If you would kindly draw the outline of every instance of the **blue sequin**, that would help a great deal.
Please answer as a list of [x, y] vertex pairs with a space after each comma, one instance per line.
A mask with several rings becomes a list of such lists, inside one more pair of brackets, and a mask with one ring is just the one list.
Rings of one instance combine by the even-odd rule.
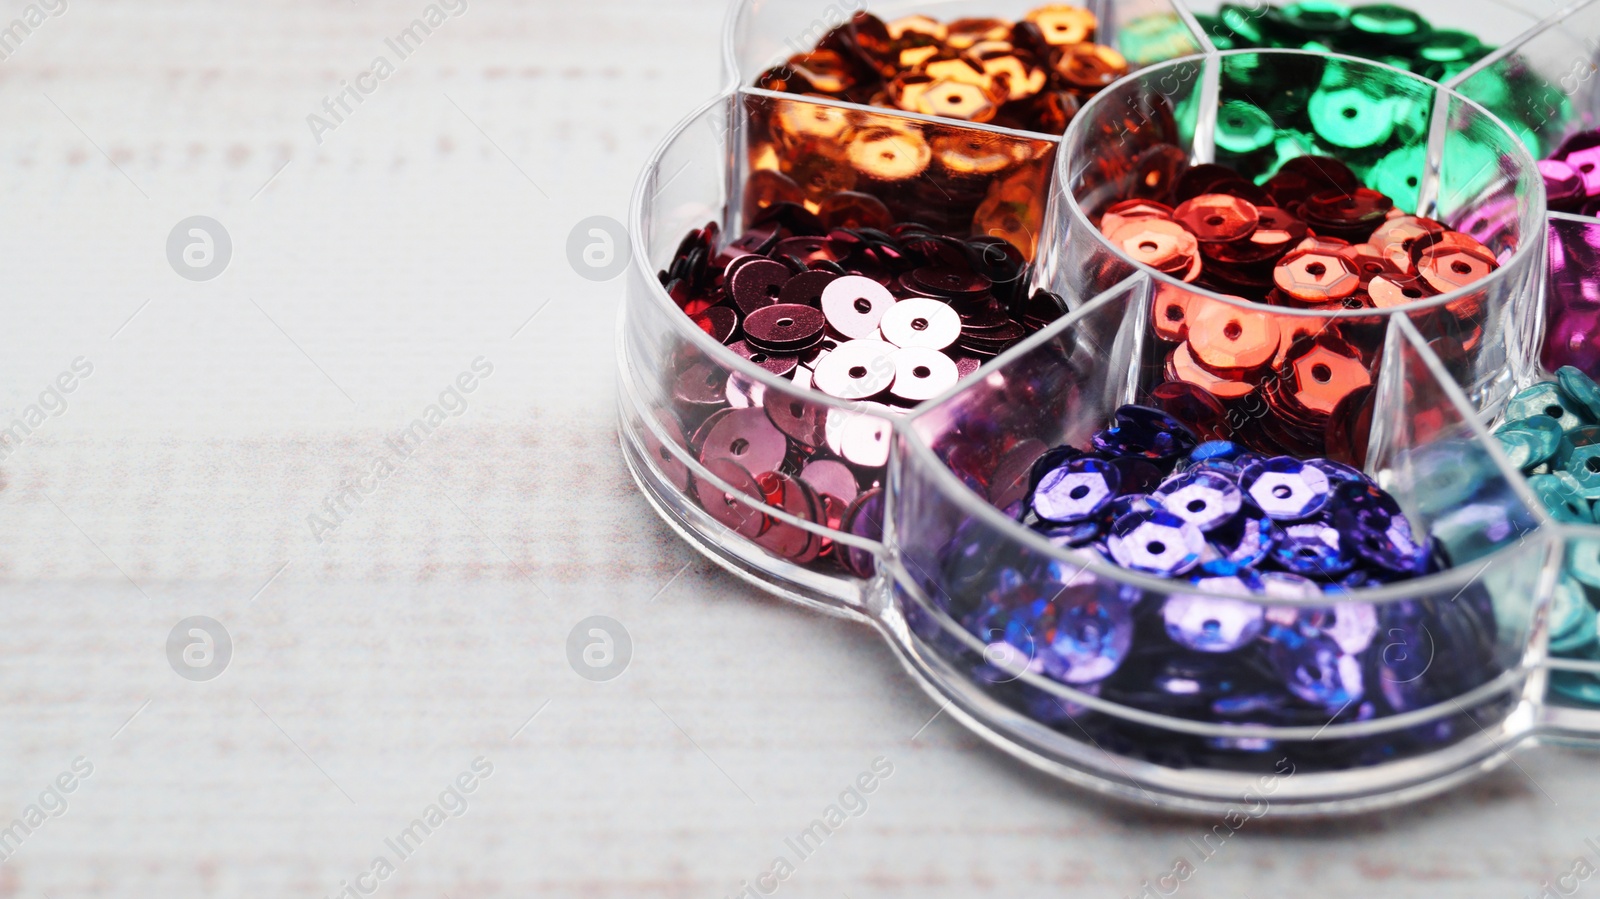
[[[1052, 582], [1026, 582], [991, 595], [981, 608], [971, 630], [992, 646], [984, 655], [989, 666], [1011, 671], [1036, 671], [1063, 683], [1082, 684], [1100, 681], [1114, 672], [1124, 661], [1133, 637], [1132, 610], [1126, 602], [1103, 600], [1101, 587], [1093, 583], [1069, 586]], [[1004, 642], [1010, 650], [995, 649], [995, 642]]]
[[1229, 441], [1215, 440], [1204, 442], [1195, 447], [1189, 454], [1190, 462], [1222, 461], [1232, 461], [1244, 452], [1244, 448], [1240, 445]]
[[1271, 556], [1278, 565], [1288, 571], [1310, 577], [1333, 578], [1351, 569], [1356, 562], [1337, 528], [1327, 524], [1309, 523], [1285, 527], [1284, 536], [1272, 550]]
[[1254, 463], [1245, 468], [1240, 477], [1240, 485], [1247, 496], [1268, 516], [1276, 520], [1295, 521], [1306, 519], [1320, 512], [1327, 504], [1332, 495], [1328, 476], [1320, 470], [1287, 456], [1280, 456]]
[[1207, 533], [1209, 552], [1203, 557], [1202, 568], [1209, 574], [1226, 576], [1255, 568], [1263, 562], [1281, 535], [1281, 529], [1267, 517], [1256, 515], [1240, 515], [1224, 526]]
[[1427, 565], [1427, 549], [1416, 541], [1409, 522], [1393, 498], [1372, 485], [1347, 484], [1341, 486], [1338, 506], [1331, 521], [1340, 532], [1345, 544], [1352, 547], [1367, 561], [1387, 571], [1403, 574], [1421, 574]]
[[1361, 699], [1364, 694], [1364, 683], [1360, 661], [1356, 656], [1345, 654], [1332, 639], [1322, 636], [1275, 641], [1268, 654], [1290, 692], [1306, 702], [1334, 710], [1339, 710]]
[[[1179, 594], [1168, 598], [1163, 606], [1162, 614], [1168, 636], [1178, 644], [1198, 651], [1216, 653], [1232, 651], [1244, 646], [1260, 634], [1263, 626], [1263, 611], [1260, 605], [1245, 601], [1191, 594]], [[1196, 581], [1197, 585], [1209, 591], [1249, 594], [1249, 588], [1237, 578], [1212, 578]]]
[[1203, 531], [1209, 532], [1229, 522], [1239, 513], [1242, 503], [1242, 494], [1237, 484], [1220, 474], [1208, 472], [1190, 472], [1173, 477], [1162, 483], [1155, 493], [1164, 508]]
[[1187, 427], [1160, 410], [1137, 406], [1122, 406], [1115, 415], [1112, 426], [1094, 435], [1091, 444], [1098, 451], [1157, 459], [1170, 459], [1185, 454], [1199, 442]]
[[1034, 492], [1032, 500], [1032, 508], [1043, 520], [1059, 523], [1071, 523], [1085, 521], [1093, 517], [1110, 502], [1116, 494], [1120, 479], [1118, 471], [1111, 463], [1095, 458], [1082, 457], [1072, 459], [1043, 475]]
[[1351, 466], [1332, 460], [1319, 458], [1308, 460], [1306, 465], [1317, 469], [1325, 474], [1331, 484], [1346, 483], [1365, 485], [1370, 483], [1364, 474]]
[[1115, 521], [1107, 540], [1107, 548], [1114, 560], [1124, 567], [1153, 574], [1172, 576], [1184, 574], [1196, 566], [1205, 547], [1204, 536], [1200, 530], [1178, 516], [1166, 511], [1134, 512]]

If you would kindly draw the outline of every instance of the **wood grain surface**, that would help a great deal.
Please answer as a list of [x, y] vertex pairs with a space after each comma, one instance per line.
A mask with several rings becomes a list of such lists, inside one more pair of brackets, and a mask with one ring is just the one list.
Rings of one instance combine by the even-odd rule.
[[[634, 177], [656, 141], [719, 86], [720, 0], [468, 0], [336, 127], [316, 135], [306, 120], [428, 6], [421, 0], [67, 0], [0, 63], [0, 270], [8, 321], [0, 330], [0, 421], [24, 414], [78, 358], [94, 367], [0, 466], [0, 897], [325, 897], [372, 885], [381, 897], [727, 897], [789, 858], [782, 897], [1134, 896], [1185, 854], [1200, 869], [1180, 890], [1195, 897], [1533, 895], [1600, 835], [1600, 756], [1542, 748], [1451, 796], [1391, 814], [1333, 823], [1253, 822], [1203, 862], [1186, 842], [1216, 824], [1114, 805], [1029, 773], [939, 715], [870, 631], [769, 600], [692, 553], [651, 513], [623, 470], [614, 435], [614, 329], [622, 281], [590, 283], [567, 265], [566, 234], [587, 215], [623, 218]], [[480, 357], [494, 367], [453, 415], [319, 542], [307, 520]], [[567, 634], [587, 615], [610, 615], [632, 636], [630, 667], [608, 684], [580, 679], [567, 660]], [[222, 221], [234, 244], [228, 270], [206, 283], [177, 278], [166, 256], [168, 231], [193, 214]], [[168, 632], [189, 615], [223, 622], [233, 643], [227, 671], [206, 683], [178, 678], [167, 656]], [[836, 831], [801, 860], [788, 845], [873, 766], [888, 770]], [[433, 827], [401, 854], [388, 843], [437, 806]], [[6, 837], [7, 821], [43, 813], [23, 837]], [[0, 25], [27, 10], [6, 0]]]

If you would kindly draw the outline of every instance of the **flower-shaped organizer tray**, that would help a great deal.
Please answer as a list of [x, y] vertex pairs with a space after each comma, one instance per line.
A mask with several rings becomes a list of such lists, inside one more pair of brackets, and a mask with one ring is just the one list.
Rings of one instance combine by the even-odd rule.
[[[821, 4], [740, 4], [729, 18], [726, 68], [735, 85], [672, 132], [641, 177], [632, 208], [633, 257], [619, 338], [621, 436], [626, 461], [650, 502], [691, 545], [758, 586], [814, 608], [877, 625], [921, 683], [967, 725], [1010, 753], [1059, 776], [1136, 802], [1218, 809], [1271, 776], [1283, 808], [1306, 812], [1350, 811], [1409, 801], [1491, 768], [1541, 734], [1577, 737], [1593, 726], [1546, 702], [1544, 614], [1560, 577], [1567, 527], [1556, 527], [1483, 429], [1513, 390], [1537, 378], [1546, 256], [1542, 185], [1519, 136], [1463, 94], [1378, 64], [1301, 52], [1217, 52], [1181, 4], [1097, 4], [1103, 43], [1166, 28], [1161, 46], [1200, 50], [1177, 60], [1151, 59], [1086, 105], [1062, 137], [750, 87], [753, 79], [835, 25]], [[1343, 709], [1277, 696], [1281, 715], [1227, 721], [1125, 684], [1063, 681], [974, 628], [973, 606], [993, 591], [1079, 571], [1084, 601], [1119, 606], [1137, 634], [1120, 678], [1154, 677], [1139, 619], [1188, 586], [1137, 575], [1044, 542], [998, 509], [983, 480], [1032, 452], [1105, 426], [1118, 404], [1151, 401], [1169, 344], [1154, 315], [1177, 294], [1351, 334], [1369, 382], [1363, 468], [1401, 501], [1414, 529], [1455, 547], [1446, 570], [1415, 581], [1353, 591], [1334, 603], [1227, 595], [1202, 598], [1257, 608], [1264, 620], [1307, 618], [1380, 622], [1400, 635], [1346, 651], [1359, 698]], [[1264, 64], [1315, 92], [1330, 68], [1344, 79], [1329, 90], [1376, 84], [1404, 108], [1380, 157], [1405, 158], [1397, 201], [1481, 238], [1502, 263], [1492, 278], [1465, 290], [1394, 308], [1317, 316], [1220, 297], [1139, 265], [1105, 242], [1091, 223], [1107, 167], [1093, 163], [1171, 144], [1195, 163], [1217, 160], [1218, 108]], [[905, 217], [933, 208], [928, 195], [973, 198], [943, 205], [948, 233], [1001, 233], [1027, 254], [1026, 291], [1053, 291], [1063, 317], [908, 416], [801, 387], [732, 352], [691, 321], [661, 285], [688, 233], [714, 222], [725, 241], [771, 201], [761, 172], [798, 172], [808, 209], [826, 202], [848, 148], [889, 130], [895, 137], [892, 173], [859, 166], [848, 189], [873, 192]], [[809, 492], [701, 460], [707, 426], [737, 415], [782, 432], [773, 468], [790, 479], [807, 460], [837, 461], [854, 473], [856, 496], [827, 513]], [[884, 14], [1017, 15], [1032, 4], [925, 3]], [[955, 545], [983, 546], [983, 570], [953, 570]], [[1452, 80], [1465, 81], [1510, 58], [1515, 42]], [[1137, 112], [1111, 140], [1104, 127], [1129, 108]], [[975, 155], [1005, 160], [986, 170], [961, 166]], [[984, 219], [995, 196], [1009, 218]]]

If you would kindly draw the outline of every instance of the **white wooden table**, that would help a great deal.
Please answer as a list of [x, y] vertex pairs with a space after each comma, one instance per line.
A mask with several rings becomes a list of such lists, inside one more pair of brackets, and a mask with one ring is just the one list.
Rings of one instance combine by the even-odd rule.
[[[7, 323], [0, 331], [0, 424], [23, 415], [77, 358], [92, 368], [0, 465], [0, 896], [334, 896], [349, 887], [393, 897], [723, 897], [753, 885], [873, 762], [893, 772], [778, 888], [791, 897], [1134, 896], [1184, 854], [1199, 866], [1183, 895], [1524, 896], [1570, 866], [1600, 826], [1600, 757], [1547, 749], [1449, 797], [1387, 816], [1328, 824], [1255, 821], [1202, 863], [1187, 842], [1213, 825], [1113, 806], [1025, 771], [940, 716], [868, 630], [807, 614], [744, 587], [680, 544], [637, 495], [614, 445], [612, 348], [620, 282], [589, 283], [567, 266], [566, 233], [586, 215], [622, 217], [637, 169], [665, 130], [715, 89], [722, 2], [476, 0], [433, 32], [318, 144], [306, 120], [343, 81], [354, 81], [425, 6], [422, 0], [264, 0], [256, 3], [72, 0], [0, 63], [0, 242]], [[452, 416], [318, 543], [307, 520], [344, 481], [368, 476], [387, 444], [480, 357], [494, 367]], [[622, 621], [634, 643], [627, 672], [607, 684], [578, 678], [566, 657], [567, 632], [596, 613]], [[178, 278], [166, 257], [167, 232], [192, 214], [222, 221], [234, 248], [223, 276], [200, 283]], [[216, 618], [232, 637], [232, 658], [221, 677], [200, 683], [178, 677], [167, 656], [168, 631], [189, 615]], [[389, 845], [480, 759], [471, 792], [406, 852]], [[78, 764], [72, 792], [39, 799]], [[6, 0], [0, 25], [26, 8]], [[4, 828], [34, 813], [28, 834]]]

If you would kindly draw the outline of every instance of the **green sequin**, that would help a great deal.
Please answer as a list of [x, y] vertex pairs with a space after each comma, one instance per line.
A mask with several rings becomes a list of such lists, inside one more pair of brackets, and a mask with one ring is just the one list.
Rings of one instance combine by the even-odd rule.
[[1282, 8], [1282, 20], [1289, 26], [1314, 33], [1326, 33], [1341, 30], [1349, 24], [1351, 9], [1346, 5], [1328, 0], [1303, 0]]
[[1474, 197], [1501, 190], [1496, 185], [1508, 178], [1504, 171], [1505, 153], [1497, 138], [1492, 138], [1497, 142], [1492, 145], [1486, 141], [1487, 134], [1464, 130], [1453, 132], [1446, 138], [1440, 172], [1442, 195], [1449, 197]]
[[[1219, 49], [1249, 48], [1256, 46], [1259, 41], [1259, 33], [1253, 38], [1239, 34], [1230, 23], [1230, 17], [1225, 15], [1228, 8], [1224, 7], [1221, 13], [1214, 15], [1196, 15], [1197, 21], [1214, 46]], [[1235, 16], [1231, 21], [1238, 21], [1239, 17]]]
[[1500, 71], [1490, 68], [1472, 77], [1472, 98], [1481, 104], [1491, 108], [1501, 106], [1513, 100], [1513, 88], [1507, 77]]
[[1411, 10], [1389, 4], [1375, 4], [1356, 8], [1350, 14], [1350, 23], [1353, 28], [1368, 35], [1379, 36], [1386, 38], [1409, 37], [1425, 33], [1430, 29], [1425, 19]]
[[1223, 25], [1233, 32], [1245, 46], [1260, 46], [1263, 39], [1263, 35], [1259, 25], [1259, 16], [1257, 12], [1246, 7], [1231, 5], [1223, 5], [1219, 11], [1219, 17]]
[[1117, 35], [1118, 48], [1124, 57], [1136, 67], [1198, 52], [1199, 48], [1182, 19], [1175, 15], [1148, 15], [1132, 19], [1121, 26]]
[[1466, 32], [1455, 30], [1434, 30], [1419, 50], [1419, 56], [1426, 61], [1440, 63], [1453, 63], [1468, 62], [1481, 55], [1486, 50], [1477, 37]]
[[1490, 50], [1474, 35], [1452, 29], [1436, 29], [1422, 16], [1408, 8], [1386, 3], [1352, 6], [1332, 0], [1302, 0], [1282, 6], [1223, 4], [1215, 16], [1197, 17], [1218, 48], [1286, 48], [1338, 53], [1377, 61], [1439, 81], [1447, 80], [1484, 56]]
[[1393, 110], [1396, 132], [1405, 143], [1425, 143], [1431, 120], [1434, 97], [1432, 93], [1421, 94], [1396, 92], [1393, 96], [1394, 105]]
[[1274, 142], [1273, 149], [1274, 159], [1256, 179], [1258, 183], [1263, 183], [1285, 163], [1289, 160], [1301, 156], [1319, 154], [1319, 149], [1313, 136], [1290, 129], [1280, 129]]
[[1426, 164], [1426, 147], [1420, 143], [1402, 147], [1384, 156], [1373, 168], [1368, 180], [1372, 187], [1390, 197], [1398, 208], [1417, 209], [1422, 172]]
[[1237, 154], [1250, 154], [1271, 145], [1278, 135], [1272, 120], [1263, 110], [1251, 103], [1240, 100], [1230, 100], [1222, 103], [1217, 116], [1216, 145], [1220, 149]]

